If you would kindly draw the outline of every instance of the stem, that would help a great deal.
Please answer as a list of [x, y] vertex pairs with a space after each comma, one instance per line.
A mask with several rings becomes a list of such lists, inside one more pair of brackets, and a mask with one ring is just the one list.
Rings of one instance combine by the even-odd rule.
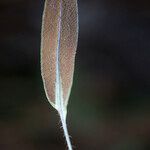
[[68, 149], [69, 150], [73, 150], [72, 147], [71, 142], [69, 136], [67, 126], [66, 121], [65, 117], [66, 118], [64, 114], [64, 112], [60, 111], [59, 113], [62, 125], [64, 133], [65, 138], [67, 143]]
[[58, 37], [57, 41], [58, 43], [56, 51], [56, 87], [55, 91], [56, 97], [56, 109], [58, 110], [60, 117], [64, 133], [64, 135], [66, 139], [67, 145], [69, 150], [72, 150], [72, 147], [68, 132], [66, 121], [66, 111], [64, 107], [63, 93], [61, 81], [60, 66], [60, 52], [61, 42], [61, 38], [62, 22], [62, 5], [63, 1], [61, 0], [60, 1], [60, 12], [59, 16], [60, 15], [58, 19]]

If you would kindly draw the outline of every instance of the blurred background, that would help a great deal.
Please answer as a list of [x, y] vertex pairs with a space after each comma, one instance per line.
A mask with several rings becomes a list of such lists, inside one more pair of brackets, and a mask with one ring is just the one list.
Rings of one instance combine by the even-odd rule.
[[[74, 81], [68, 107], [68, 117], [67, 119], [69, 132], [72, 138], [72, 142], [75, 150], [150, 150], [150, 2], [147, 0], [137, 1], [139, 0], [79, 0], [79, 12], [80, 28], [75, 70]], [[0, 3], [0, 150], [65, 150], [66, 148], [64, 141], [63, 133], [57, 112], [51, 107], [46, 98], [44, 91], [40, 73], [40, 35], [42, 15], [44, 4], [44, 0], [1, 0]]]

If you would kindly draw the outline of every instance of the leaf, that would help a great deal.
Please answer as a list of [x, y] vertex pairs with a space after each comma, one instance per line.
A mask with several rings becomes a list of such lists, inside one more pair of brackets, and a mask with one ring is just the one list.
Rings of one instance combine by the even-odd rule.
[[[75, 56], [77, 44], [78, 32], [78, 19], [77, 0], [45, 0], [45, 6], [43, 16], [42, 30], [41, 41], [41, 72], [45, 90], [48, 100], [52, 105], [59, 113], [62, 123], [64, 131], [66, 138], [68, 144], [69, 140], [68, 132], [66, 127], [66, 120], [67, 106], [71, 88], [72, 87], [74, 67]], [[71, 147], [67, 146], [71, 149]]]

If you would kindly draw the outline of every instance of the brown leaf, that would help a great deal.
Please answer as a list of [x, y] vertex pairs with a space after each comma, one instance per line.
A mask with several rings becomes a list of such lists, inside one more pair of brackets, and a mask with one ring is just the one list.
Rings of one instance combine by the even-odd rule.
[[[77, 43], [78, 29], [78, 21], [77, 8], [77, 4], [76, 0], [46, 0], [43, 18], [42, 31], [41, 57], [41, 68], [44, 85], [48, 100], [49, 100], [52, 105], [56, 108], [56, 83], [58, 83], [59, 91], [61, 87], [61, 91], [63, 99], [63, 103], [65, 107], [67, 105], [73, 78], [75, 56]], [[57, 76], [59, 76], [58, 81], [57, 80]], [[58, 75], [57, 72], [57, 68], [58, 70]]]

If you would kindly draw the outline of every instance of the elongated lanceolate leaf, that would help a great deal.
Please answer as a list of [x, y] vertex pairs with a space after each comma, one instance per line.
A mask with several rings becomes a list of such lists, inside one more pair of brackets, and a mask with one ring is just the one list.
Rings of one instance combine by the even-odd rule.
[[64, 107], [64, 109], [65, 109], [67, 105], [73, 78], [74, 66], [74, 62], [76, 50], [77, 43], [78, 29], [78, 24], [77, 5], [77, 1], [75, 0], [46, 0], [45, 3], [45, 7], [43, 16], [42, 33], [41, 56], [41, 68], [44, 85], [46, 94], [49, 101], [57, 110], [60, 109], [60, 105]]
[[59, 113], [67, 143], [69, 150], [72, 150], [72, 148], [68, 133], [66, 122], [67, 105], [73, 80], [74, 65], [76, 49], [77, 45], [78, 27], [78, 19], [77, 4], [77, 0], [46, 0], [45, 3], [44, 13], [43, 15], [41, 49], [41, 71], [45, 90], [47, 97], [49, 101], [52, 105]]

